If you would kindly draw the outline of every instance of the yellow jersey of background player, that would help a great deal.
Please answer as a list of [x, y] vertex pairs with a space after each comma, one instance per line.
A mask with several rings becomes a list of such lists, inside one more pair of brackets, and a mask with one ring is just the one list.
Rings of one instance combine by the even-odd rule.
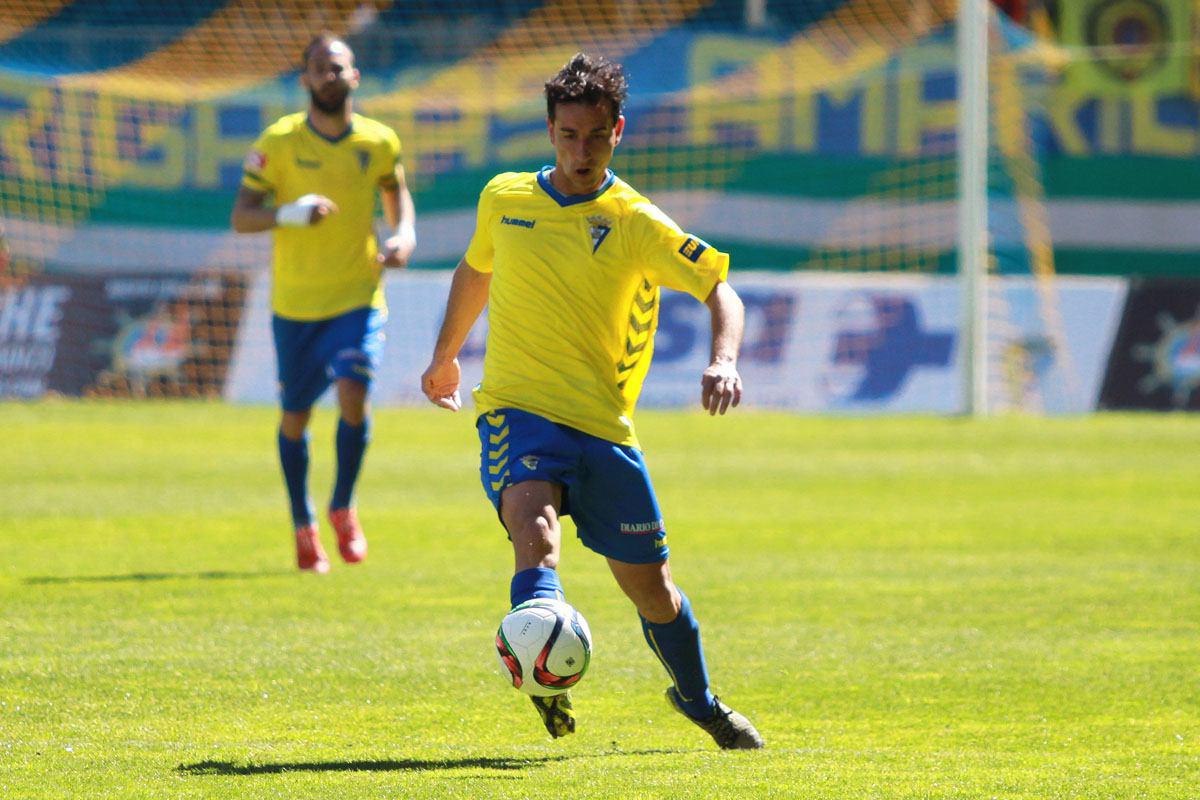
[[371, 119], [353, 113], [344, 133], [331, 138], [315, 128], [308, 113], [302, 112], [283, 117], [263, 131], [246, 158], [242, 186], [255, 191], [271, 194], [276, 205], [284, 206], [318, 190], [338, 209], [318, 225], [276, 226], [273, 230], [272, 309], [275, 314], [295, 320], [322, 320], [364, 306], [384, 307], [381, 275], [383, 270], [373, 226], [377, 190], [395, 182], [395, 172], [400, 160], [400, 140], [392, 129]]

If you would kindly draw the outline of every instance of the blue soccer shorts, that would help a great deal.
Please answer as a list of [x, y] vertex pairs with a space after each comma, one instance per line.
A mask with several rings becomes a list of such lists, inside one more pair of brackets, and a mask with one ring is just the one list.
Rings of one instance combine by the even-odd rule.
[[530, 480], [548, 481], [564, 486], [562, 514], [572, 516], [582, 544], [601, 555], [626, 563], [660, 563], [669, 556], [662, 514], [641, 452], [633, 447], [619, 445], [522, 410], [502, 409], [480, 416], [477, 423], [482, 449], [480, 474], [485, 492], [499, 513], [501, 493], [508, 486]]
[[326, 320], [310, 321], [290, 320], [277, 315], [273, 317], [273, 330], [282, 408], [286, 411], [302, 411], [311, 408], [332, 382], [340, 378], [348, 378], [370, 386], [381, 360], [384, 340], [383, 326], [386, 320], [386, 311], [368, 307], [356, 309]]

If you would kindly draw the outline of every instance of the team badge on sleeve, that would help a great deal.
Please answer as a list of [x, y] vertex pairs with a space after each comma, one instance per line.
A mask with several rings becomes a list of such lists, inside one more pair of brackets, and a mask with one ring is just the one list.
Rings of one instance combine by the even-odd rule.
[[698, 238], [689, 236], [679, 249], [679, 253], [693, 263], [697, 263], [701, 255], [710, 247], [704, 242]]
[[268, 161], [266, 154], [256, 149], [251, 149], [247, 154], [243, 166], [246, 171], [254, 173], [260, 173], [265, 167]]
[[598, 215], [587, 217], [590, 228], [590, 233], [593, 244], [593, 255], [596, 252], [612, 229], [612, 224], [610, 220], [605, 217]]

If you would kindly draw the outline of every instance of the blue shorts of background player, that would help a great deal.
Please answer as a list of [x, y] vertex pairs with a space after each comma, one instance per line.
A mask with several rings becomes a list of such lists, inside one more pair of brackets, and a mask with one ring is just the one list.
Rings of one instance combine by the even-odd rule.
[[571, 516], [583, 545], [605, 557], [632, 564], [658, 563], [667, 559], [668, 551], [662, 514], [641, 452], [633, 447], [620, 445], [518, 409], [502, 409], [480, 416], [477, 423], [481, 444], [481, 481], [488, 497], [499, 512], [501, 494], [505, 487], [528, 480], [546, 481], [564, 486], [561, 514]]
[[301, 321], [274, 316], [272, 321], [282, 408], [286, 411], [300, 411], [310, 408], [331, 384], [339, 378], [351, 378], [369, 387], [381, 362], [384, 340], [383, 326], [386, 321], [386, 312], [370, 307], [355, 309], [327, 320]]

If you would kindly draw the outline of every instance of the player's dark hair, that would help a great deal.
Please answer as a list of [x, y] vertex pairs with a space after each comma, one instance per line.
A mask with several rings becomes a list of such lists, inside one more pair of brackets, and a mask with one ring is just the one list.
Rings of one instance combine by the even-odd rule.
[[601, 57], [592, 58], [582, 52], [576, 54], [555, 76], [544, 84], [548, 118], [553, 122], [557, 105], [563, 103], [580, 103], [595, 105], [607, 100], [613, 123], [617, 121], [628, 92], [628, 84], [621, 65]]
[[353, 58], [353, 52], [346, 43], [345, 40], [329, 32], [323, 32], [314, 36], [305, 47], [302, 54], [302, 69], [306, 70], [312, 57], [318, 49], [330, 47], [333, 43], [340, 43], [348, 48]]

